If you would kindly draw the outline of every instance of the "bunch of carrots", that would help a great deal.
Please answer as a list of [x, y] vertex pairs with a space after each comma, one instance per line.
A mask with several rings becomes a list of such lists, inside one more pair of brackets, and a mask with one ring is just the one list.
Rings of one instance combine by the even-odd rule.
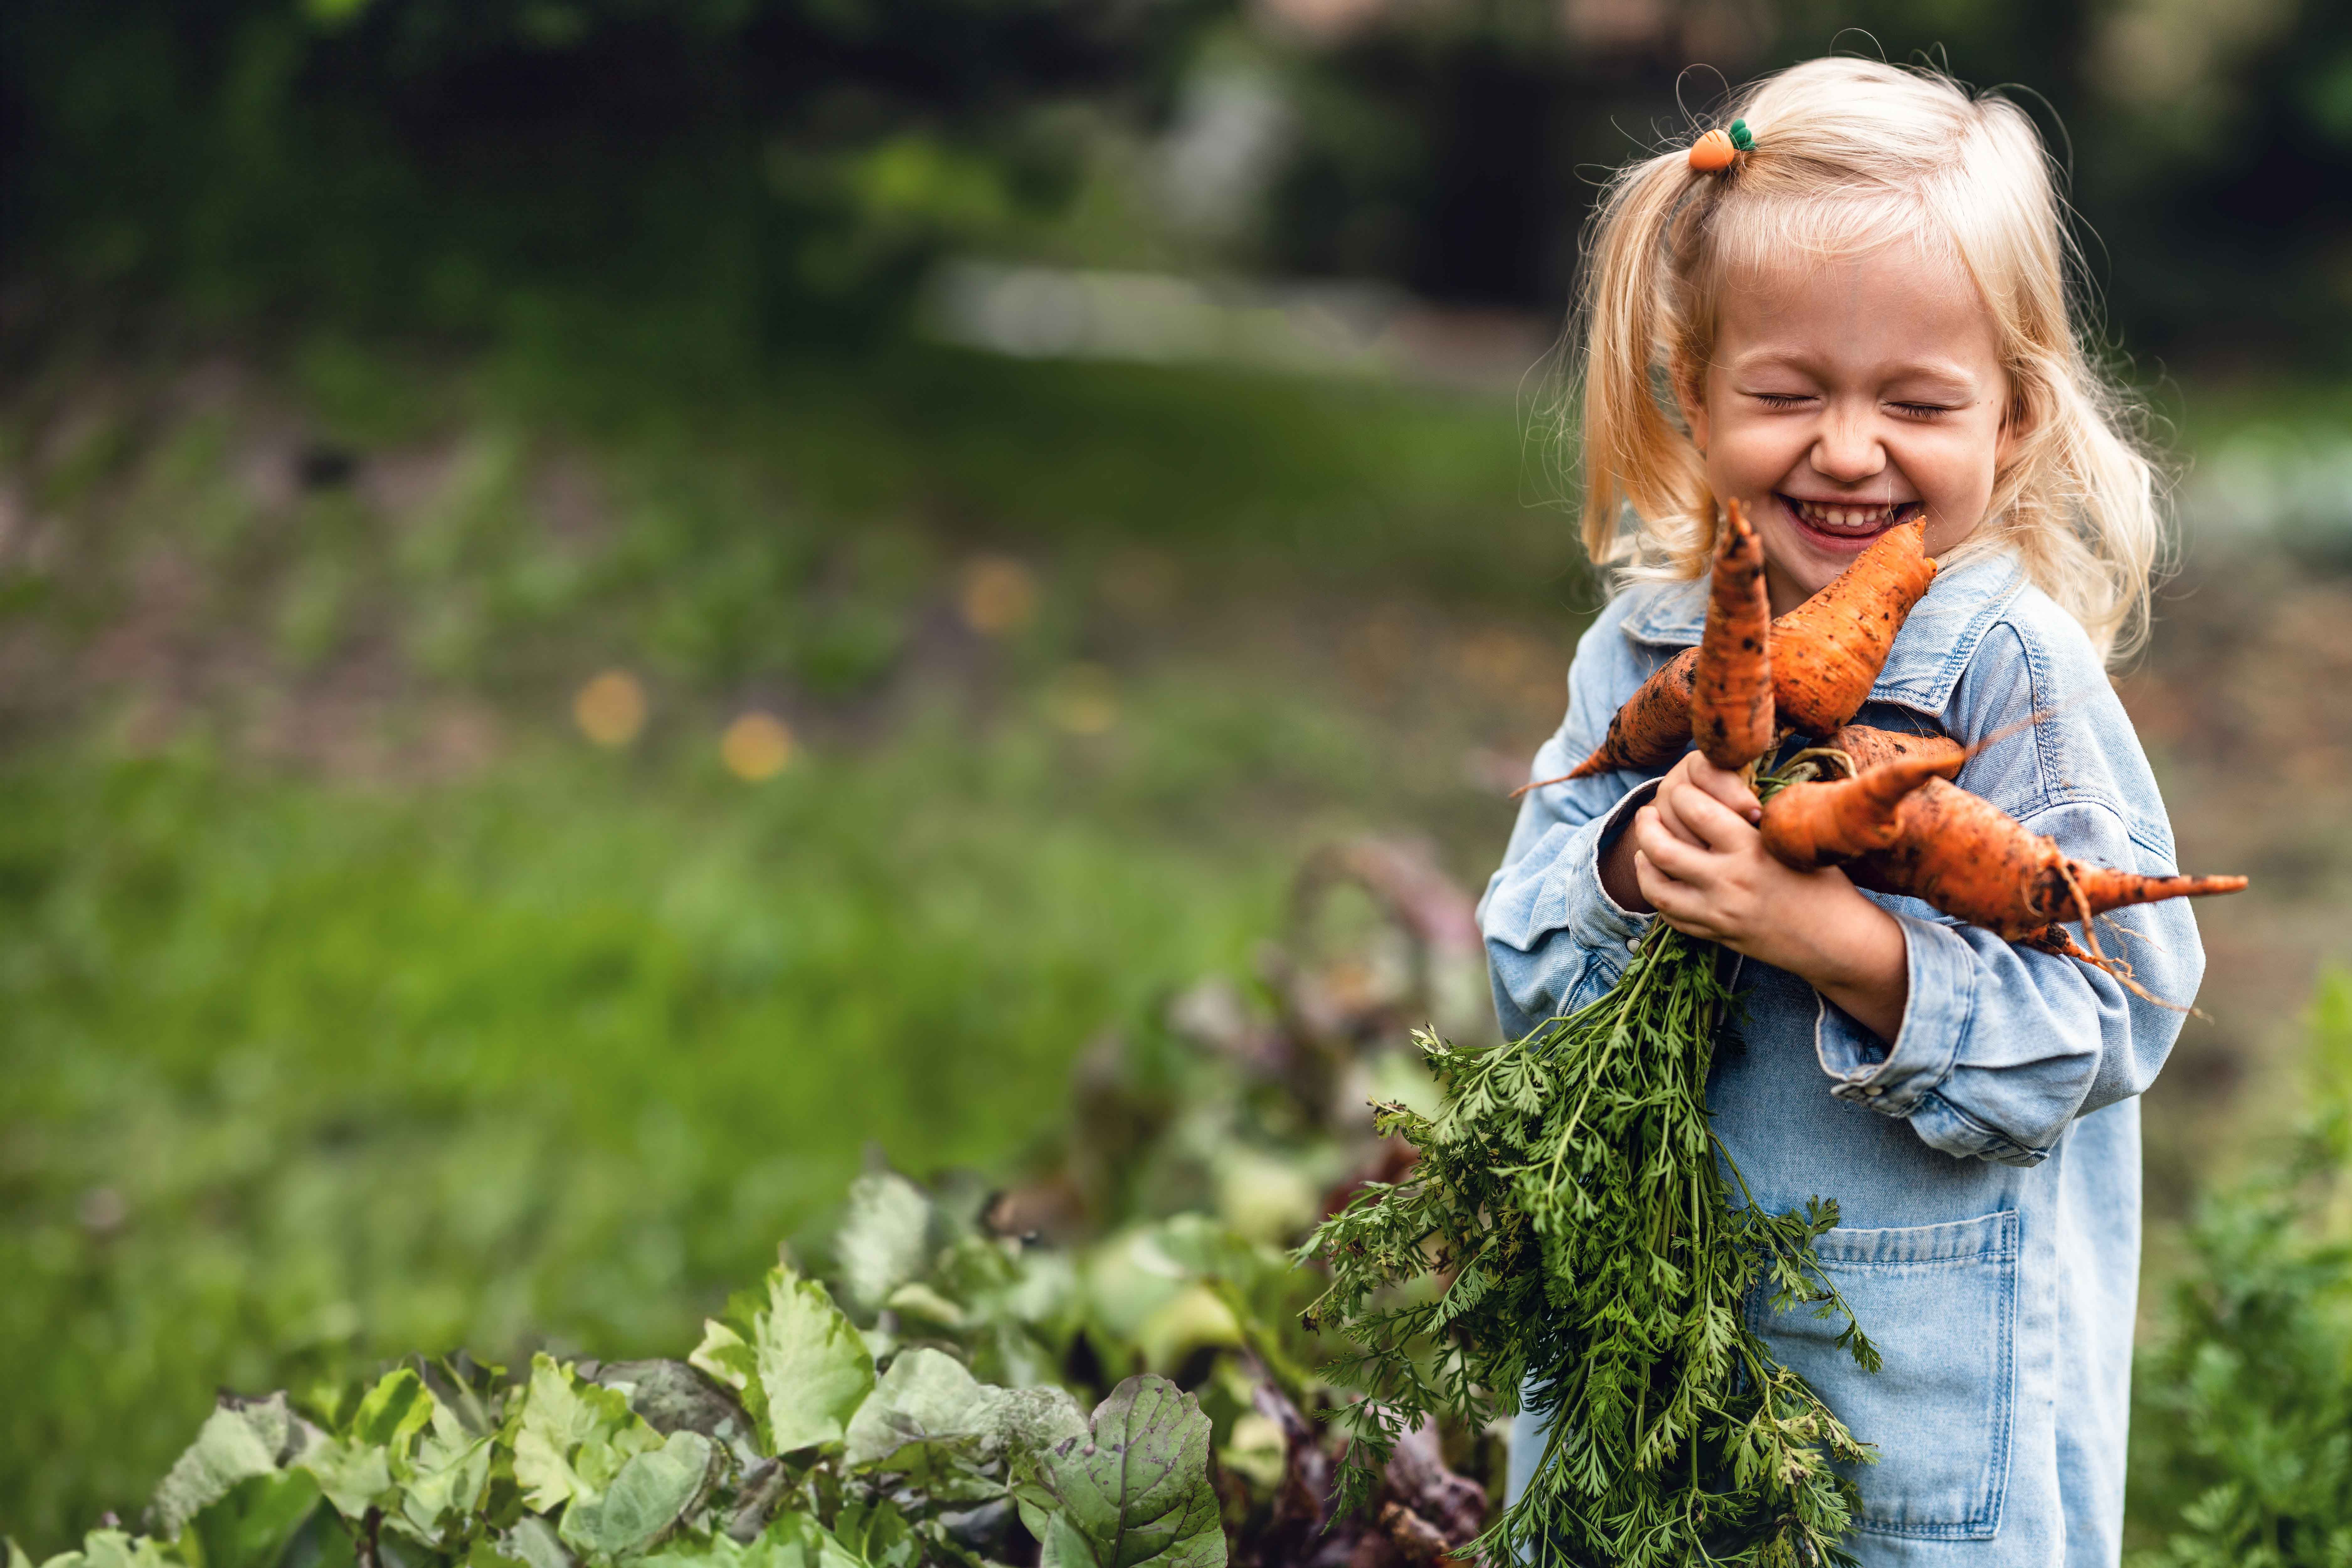
[[[1704, 640], [1664, 665], [1618, 711], [1601, 745], [1565, 778], [1669, 764], [1693, 742], [1716, 767], [1751, 773], [1787, 731], [1828, 741], [1795, 758], [1786, 779], [1763, 798], [1763, 843], [1780, 861], [1801, 871], [1839, 865], [1864, 888], [1916, 898], [1945, 913], [2002, 936], [2085, 959], [2128, 980], [2128, 969], [2100, 953], [2094, 920], [2116, 908], [2177, 897], [2234, 892], [2247, 886], [2243, 876], [2149, 876], [2080, 863], [1990, 804], [1951, 783], [1971, 752], [1946, 737], [1899, 734], [1850, 723], [1866, 700], [1904, 620], [1932, 582], [1937, 566], [1924, 552], [1924, 520], [1888, 531], [1822, 592], [1776, 621], [1769, 614], [1761, 543], [1734, 500], [1717, 545]], [[2082, 922], [2084, 946], [2063, 929], [2068, 919]]]
[[[1853, 1561], [1843, 1543], [1860, 1496], [1848, 1475], [1873, 1454], [1750, 1328], [1745, 1310], [1759, 1285], [1777, 1311], [1805, 1303], [1846, 1321], [1840, 1341], [1866, 1370], [1878, 1356], [1819, 1261], [1814, 1244], [1839, 1221], [1833, 1201], [1776, 1215], [1757, 1205], [1715, 1135], [1706, 1105], [1706, 1079], [1734, 1006], [1717, 947], [1657, 922], [1607, 994], [1505, 1047], [1470, 1051], [1420, 1036], [1444, 1103], [1433, 1116], [1397, 1103], [1376, 1107], [1376, 1124], [1421, 1153], [1399, 1182], [1369, 1184], [1306, 1243], [1332, 1281], [1309, 1315], [1350, 1342], [1333, 1374], [1365, 1395], [1339, 1413], [1352, 1436], [1341, 1500], [1368, 1501], [1396, 1440], [1434, 1415], [1474, 1429], [1524, 1405], [1548, 1434], [1523, 1493], [1465, 1553], [1486, 1563], [1655, 1568], [1735, 1563], [1785, 1568]], [[1853, 725], [1902, 625], [1935, 577], [1917, 521], [1887, 531], [1823, 591], [1777, 621], [1769, 615], [1760, 541], [1735, 504], [1717, 542], [1703, 641], [1664, 665], [1617, 713], [1601, 745], [1570, 776], [1665, 767], [1694, 743], [1718, 767], [1743, 773], [1763, 801], [1761, 834], [1771, 853], [1801, 870], [1839, 865], [1863, 887], [1916, 897], [1959, 921], [2097, 965], [2131, 985], [2127, 966], [2100, 953], [2093, 921], [2122, 905], [2242, 889], [2243, 878], [2147, 877], [2084, 864], [1951, 781], [1971, 752], [1943, 736], [1905, 735]]]

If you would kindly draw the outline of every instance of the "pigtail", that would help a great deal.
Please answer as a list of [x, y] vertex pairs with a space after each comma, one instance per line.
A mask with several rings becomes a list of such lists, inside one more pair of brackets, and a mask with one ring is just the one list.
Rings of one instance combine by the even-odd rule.
[[[1645, 542], [1675, 556], [1706, 548], [1706, 540], [1689, 538], [1691, 521], [1709, 517], [1702, 465], [1689, 438], [1665, 416], [1658, 374], [1673, 374], [1685, 348], [1688, 324], [1675, 285], [1676, 233], [1696, 180], [1685, 153], [1675, 150], [1631, 165], [1612, 180], [1589, 231], [1578, 315], [1580, 408], [1570, 412], [1581, 419], [1582, 536], [1591, 559], [1601, 565], [1639, 554]], [[1630, 533], [1621, 526], [1622, 512], [1630, 504], [1643, 525]]]
[[[2000, 190], [2009, 205], [1988, 206], [1979, 182], [1976, 222], [1962, 228], [1958, 251], [2003, 326], [2020, 434], [1990, 500], [1992, 518], [1978, 537], [2014, 549], [2032, 580], [2082, 625], [2096, 647], [2111, 661], [2132, 654], [2146, 641], [2154, 581], [2169, 567], [2169, 540], [2161, 505], [2162, 474], [2138, 433], [2141, 411], [2085, 350], [2088, 289], [2052, 181], [2019, 179]], [[2000, 99], [1979, 99], [1964, 169], [2035, 168], [2043, 163], [2039, 137], [2022, 110]], [[1971, 186], [1949, 173], [1936, 184], [1932, 200], [1940, 212], [1969, 215]]]

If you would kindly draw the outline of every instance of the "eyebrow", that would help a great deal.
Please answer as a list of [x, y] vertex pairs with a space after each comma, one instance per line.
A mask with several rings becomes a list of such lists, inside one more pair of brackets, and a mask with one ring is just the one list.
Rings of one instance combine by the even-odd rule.
[[[1923, 382], [1956, 393], [1975, 394], [1979, 389], [1976, 378], [1961, 367], [1949, 362], [1924, 361], [1896, 365], [1877, 374], [1882, 383]], [[1791, 351], [1757, 350], [1741, 356], [1725, 367], [1737, 376], [1773, 369], [1783, 369], [1815, 376], [1821, 367], [1811, 357]]]

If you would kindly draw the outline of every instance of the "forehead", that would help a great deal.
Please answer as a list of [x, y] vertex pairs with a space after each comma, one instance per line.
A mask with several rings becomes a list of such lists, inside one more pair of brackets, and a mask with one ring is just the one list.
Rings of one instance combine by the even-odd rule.
[[1720, 363], [1777, 359], [1858, 369], [1931, 368], [1974, 376], [1999, 371], [1999, 331], [1991, 310], [1948, 247], [1925, 242], [1915, 229], [1864, 247], [1830, 250], [1799, 245], [1740, 247], [1748, 253], [1726, 258], [1714, 289], [1715, 358]]

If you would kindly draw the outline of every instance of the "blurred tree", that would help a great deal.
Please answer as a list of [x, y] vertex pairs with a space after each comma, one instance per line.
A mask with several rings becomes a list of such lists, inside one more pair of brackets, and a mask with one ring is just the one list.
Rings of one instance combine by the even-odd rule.
[[718, 355], [854, 335], [886, 318], [930, 253], [1054, 203], [1074, 179], [1081, 149], [1065, 123], [1074, 105], [1108, 99], [1150, 108], [1212, 0], [121, 0], [70, 7], [11, 7], [0, 23], [5, 99], [5, 234], [13, 270], [48, 288], [162, 295], [201, 318], [247, 320], [281, 314], [453, 332], [574, 331], [583, 306], [602, 330], [656, 335], [668, 352]]
[[[1105, 259], [1174, 256], [1313, 275], [1387, 278], [1438, 299], [1553, 310], [1568, 297], [1579, 227], [1599, 174], [1707, 110], [1734, 80], [1834, 47], [1940, 62], [1974, 83], [2015, 83], [2070, 163], [2097, 284], [2122, 338], [2143, 352], [2331, 365], [2352, 333], [2352, 10], [2308, 0], [106, 0], [77, 6], [11, 6], [0, 19], [0, 217], [18, 321], [80, 321], [77, 290], [172, 304], [179, 320], [317, 320], [346, 327], [544, 339], [701, 367], [827, 342], [860, 342], [901, 316], [915, 280], [942, 248], [1034, 249], [1039, 222], [1109, 166], [1132, 187], [1116, 222], [1197, 231], [1189, 248], [1091, 244]], [[1158, 136], [1160, 156], [1122, 163], [1103, 146]]]

